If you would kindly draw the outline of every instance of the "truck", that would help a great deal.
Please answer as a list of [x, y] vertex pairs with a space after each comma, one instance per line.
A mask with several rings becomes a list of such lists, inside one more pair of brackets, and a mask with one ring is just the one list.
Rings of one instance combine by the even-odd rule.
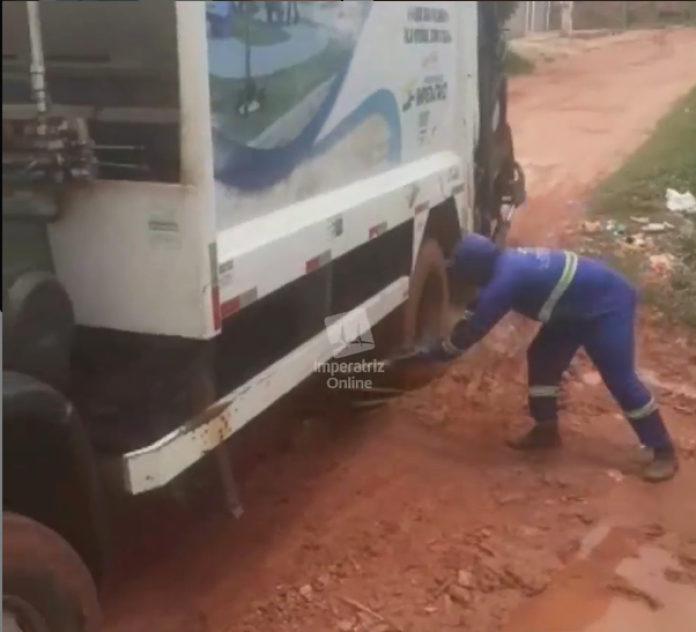
[[388, 353], [442, 331], [450, 310], [468, 295], [452, 285], [447, 260], [461, 234], [475, 230], [503, 243], [514, 212], [524, 201], [524, 175], [516, 161], [507, 113], [504, 31], [496, 2], [180, 2], [47, 0], [3, 3], [3, 557], [3, 624], [14, 632], [94, 632], [100, 626], [99, 588], [108, 572], [112, 496], [138, 496], [176, 484], [182, 474], [206, 456], [216, 463], [230, 509], [239, 516], [241, 504], [225, 445], [269, 409], [311, 382], [324, 392], [342, 390], [335, 405], [378, 405], [390, 389], [388, 376], [364, 379]]

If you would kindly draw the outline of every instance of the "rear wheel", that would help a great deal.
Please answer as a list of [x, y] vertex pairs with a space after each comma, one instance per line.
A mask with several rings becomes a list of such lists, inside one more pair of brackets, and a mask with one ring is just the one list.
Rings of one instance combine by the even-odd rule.
[[[385, 346], [385, 351], [393, 352], [400, 348], [411, 348], [417, 344], [443, 337], [448, 330], [448, 323], [450, 300], [447, 270], [444, 255], [438, 242], [431, 238], [425, 240], [421, 246], [411, 278], [409, 289], [409, 297], [403, 309], [402, 328], [394, 330], [395, 338], [390, 345]], [[356, 395], [351, 402], [353, 409], [368, 410], [381, 406], [406, 391], [416, 388], [433, 379], [436, 375], [431, 373], [427, 375], [419, 373], [398, 374], [387, 368], [385, 372], [378, 374], [372, 388]]]
[[96, 632], [99, 624], [99, 610], [96, 588], [89, 572], [79, 556], [69, 544], [54, 531], [33, 520], [11, 513], [3, 513], [3, 602], [2, 631], [7, 632]]
[[425, 239], [419, 251], [415, 266], [410, 279], [408, 300], [400, 309], [391, 314], [373, 329], [376, 347], [371, 355], [362, 356], [367, 362], [367, 372], [349, 372], [330, 376], [343, 382], [338, 388], [332, 388], [328, 380], [320, 386], [322, 393], [313, 393], [307, 412], [308, 416], [320, 415], [325, 412], [342, 413], [366, 412], [378, 408], [407, 391], [418, 387], [431, 380], [435, 375], [398, 375], [379, 361], [402, 349], [412, 348], [416, 344], [443, 336], [447, 330], [450, 301], [447, 270], [444, 255], [436, 239]]
[[447, 313], [449, 305], [449, 290], [446, 265], [443, 253], [437, 241], [433, 239], [427, 239], [421, 246], [410, 283], [409, 298], [405, 309], [403, 339], [404, 346], [412, 346], [422, 341], [440, 337], [445, 333], [447, 325]]

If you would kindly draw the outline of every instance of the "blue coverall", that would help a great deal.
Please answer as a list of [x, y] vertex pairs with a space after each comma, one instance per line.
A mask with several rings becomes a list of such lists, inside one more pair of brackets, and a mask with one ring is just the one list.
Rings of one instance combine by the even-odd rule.
[[634, 330], [637, 296], [634, 287], [620, 274], [600, 261], [579, 256], [572, 252], [539, 248], [515, 248], [501, 251], [488, 239], [472, 234], [464, 237], [455, 250], [452, 264], [457, 277], [480, 287], [473, 316], [455, 326], [449, 341], [462, 352], [480, 340], [508, 311], [514, 311], [543, 324], [528, 351], [529, 410], [536, 423], [556, 423], [558, 415], [558, 399], [562, 377], [580, 346], [584, 348], [643, 445], [655, 450], [672, 449], [672, 443], [654, 398], [635, 372]]

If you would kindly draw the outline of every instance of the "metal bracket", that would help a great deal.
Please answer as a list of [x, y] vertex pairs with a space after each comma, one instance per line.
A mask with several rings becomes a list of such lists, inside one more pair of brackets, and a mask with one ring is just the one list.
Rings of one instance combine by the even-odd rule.
[[217, 463], [219, 473], [223, 488], [223, 492], [228, 512], [235, 518], [240, 518], [244, 512], [229, 456], [224, 444], [217, 447], [214, 451], [214, 457]]

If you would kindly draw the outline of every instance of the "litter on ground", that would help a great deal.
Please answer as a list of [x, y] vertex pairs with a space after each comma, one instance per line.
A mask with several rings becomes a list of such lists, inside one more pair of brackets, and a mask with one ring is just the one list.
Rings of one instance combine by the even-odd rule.
[[666, 205], [668, 209], [673, 212], [688, 215], [696, 215], [696, 197], [689, 191], [681, 193], [673, 189], [667, 189], [666, 194]]

